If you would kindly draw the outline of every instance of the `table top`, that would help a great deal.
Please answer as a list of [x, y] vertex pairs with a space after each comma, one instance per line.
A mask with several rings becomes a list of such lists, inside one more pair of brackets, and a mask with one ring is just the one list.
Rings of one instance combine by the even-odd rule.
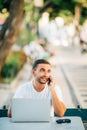
[[[30, 130], [28, 129], [33, 130], [78, 130], [76, 129], [81, 130], [85, 130], [84, 126], [80, 117], [71, 117], [67, 116], [69, 117], [55, 117], [51, 118], [50, 122], [25, 122], [15, 123], [11, 121], [11, 118], [5, 117], [0, 118], [0, 130]], [[71, 121], [71, 123], [65, 123], [57, 124], [56, 121], [58, 119], [70, 119]]]

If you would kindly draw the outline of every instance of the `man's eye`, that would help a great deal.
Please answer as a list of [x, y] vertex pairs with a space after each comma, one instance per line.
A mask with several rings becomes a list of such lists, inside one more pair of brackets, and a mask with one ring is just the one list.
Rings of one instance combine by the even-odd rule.
[[45, 71], [45, 69], [40, 69], [41, 72]]

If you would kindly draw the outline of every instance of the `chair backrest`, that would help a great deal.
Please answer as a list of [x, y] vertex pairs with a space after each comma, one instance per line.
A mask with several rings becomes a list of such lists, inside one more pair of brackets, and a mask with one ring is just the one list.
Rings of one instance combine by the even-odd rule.
[[[68, 108], [65, 113], [64, 116], [78, 116], [82, 118], [80, 119], [87, 121], [87, 109], [77, 108]], [[57, 116], [56, 113], [55, 116]]]
[[82, 108], [77, 109], [73, 108], [74, 109], [67, 109], [64, 116], [77, 116], [81, 117], [82, 120], [86, 120], [87, 122], [87, 109], [80, 109]]
[[7, 117], [7, 109], [0, 109], [0, 117]]

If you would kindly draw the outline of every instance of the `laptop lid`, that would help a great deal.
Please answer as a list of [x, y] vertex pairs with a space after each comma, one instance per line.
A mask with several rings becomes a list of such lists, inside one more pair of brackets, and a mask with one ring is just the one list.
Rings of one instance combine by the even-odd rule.
[[25, 121], [23, 122], [29, 121], [34, 121], [32, 122], [41, 121], [47, 122], [50, 121], [50, 100], [48, 99], [30, 99], [18, 98], [20, 99], [16, 98], [13, 98], [11, 101], [11, 105], [12, 117], [12, 121], [14, 122], [16, 122], [20, 121], [18, 122]]

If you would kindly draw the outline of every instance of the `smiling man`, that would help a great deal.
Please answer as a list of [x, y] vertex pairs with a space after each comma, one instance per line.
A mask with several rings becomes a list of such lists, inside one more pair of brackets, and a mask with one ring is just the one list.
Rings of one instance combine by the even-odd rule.
[[[17, 89], [15, 94], [14, 97], [15, 98], [24, 98], [39, 99], [44, 99], [48, 98], [52, 100], [52, 105], [54, 109], [54, 111], [58, 116], [62, 117], [64, 114], [66, 110], [66, 108], [63, 102], [61, 91], [59, 87], [60, 86], [56, 86], [55, 80], [53, 76], [51, 75], [51, 71], [52, 67], [50, 63], [47, 61], [43, 59], [39, 59], [35, 61], [33, 65], [32, 70], [33, 80], [29, 82], [28, 82], [22, 86], [21, 86]], [[11, 117], [11, 109], [8, 109], [8, 117]]]

